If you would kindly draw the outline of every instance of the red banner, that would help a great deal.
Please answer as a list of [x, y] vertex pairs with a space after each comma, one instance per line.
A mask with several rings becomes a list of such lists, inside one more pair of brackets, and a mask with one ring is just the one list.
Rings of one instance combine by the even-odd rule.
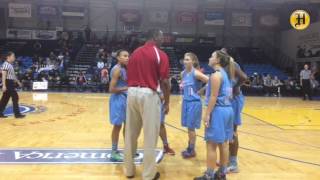
[[197, 20], [197, 13], [195, 12], [181, 11], [183, 12], [178, 12], [177, 15], [177, 22], [180, 24], [195, 24]]
[[125, 23], [128, 24], [136, 24], [140, 22], [141, 20], [141, 15], [139, 11], [137, 10], [129, 9], [125, 9], [127, 10], [120, 10], [120, 20]]

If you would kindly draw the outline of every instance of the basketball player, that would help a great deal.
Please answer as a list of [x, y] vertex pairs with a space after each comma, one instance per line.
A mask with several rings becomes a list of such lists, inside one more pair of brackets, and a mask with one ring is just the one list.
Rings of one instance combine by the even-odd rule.
[[19, 97], [15, 88], [16, 82], [21, 88], [22, 86], [21, 82], [17, 79], [14, 69], [13, 64], [16, 58], [15, 59], [15, 54], [12, 52], [8, 52], [6, 55], [6, 61], [3, 63], [2, 68], [2, 88], [3, 94], [0, 103], [0, 118], [4, 118], [8, 117], [3, 114], [3, 113], [7, 105], [10, 98], [11, 97], [12, 98], [13, 108], [15, 118], [24, 118], [25, 116], [20, 113], [19, 104], [18, 105]]
[[116, 162], [124, 161], [122, 155], [119, 153], [118, 148], [119, 135], [122, 125], [126, 119], [126, 114], [127, 88], [128, 90], [127, 84], [126, 65], [127, 67], [129, 57], [129, 53], [125, 50], [118, 50], [116, 56], [118, 63], [112, 68], [111, 73], [111, 80], [109, 90], [112, 94], [110, 98], [109, 103], [110, 121], [113, 126], [112, 135], [111, 134], [112, 142], [112, 151], [110, 160]]
[[[229, 152], [230, 156], [229, 157], [229, 161], [227, 169], [227, 172], [232, 173], [236, 173], [239, 171], [238, 168], [237, 156], [239, 144], [237, 131], [237, 127], [241, 125], [242, 124], [241, 115], [244, 104], [244, 97], [241, 90], [241, 85], [247, 80], [247, 76], [241, 69], [239, 65], [239, 64], [234, 61], [235, 73], [235, 77], [233, 81], [232, 80], [233, 89], [233, 93], [232, 106], [234, 114], [234, 118], [233, 121], [234, 127], [233, 140], [230, 141], [229, 146]], [[226, 48], [222, 48], [221, 51], [228, 55]]]
[[161, 122], [160, 127], [160, 136], [162, 140], [163, 144], [163, 152], [166, 154], [174, 156], [175, 154], [174, 150], [170, 148], [167, 137], [167, 134], [165, 124], [165, 113], [163, 107], [164, 97], [162, 93], [161, 92], [161, 97], [160, 95], [161, 101], [161, 114], [160, 118]]
[[[205, 131], [205, 139], [207, 143], [207, 169], [203, 176], [194, 178], [195, 180], [220, 179], [226, 179], [226, 171], [228, 159], [228, 142], [232, 139], [233, 129], [232, 131], [233, 119], [233, 111], [231, 102], [232, 96], [232, 85], [231, 81], [234, 76], [234, 68], [232, 59], [227, 55], [221, 51], [215, 51], [209, 60], [209, 65], [216, 71], [211, 76], [207, 87], [206, 96], [206, 102], [207, 106], [206, 113], [204, 117]], [[220, 155], [220, 167], [217, 171], [216, 159], [217, 161], [217, 155], [216, 148], [219, 147]]]
[[183, 96], [182, 109], [181, 122], [182, 126], [188, 128], [188, 134], [189, 138], [188, 143], [188, 147], [182, 153], [183, 158], [189, 158], [197, 156], [195, 150], [196, 134], [195, 130], [200, 128], [202, 113], [202, 104], [200, 95], [197, 93], [199, 89], [198, 80], [204, 83], [208, 82], [209, 78], [201, 72], [194, 68], [194, 64], [198, 63], [198, 59], [196, 55], [192, 53], [186, 53], [184, 56], [184, 60], [185, 70], [181, 73], [182, 81]]

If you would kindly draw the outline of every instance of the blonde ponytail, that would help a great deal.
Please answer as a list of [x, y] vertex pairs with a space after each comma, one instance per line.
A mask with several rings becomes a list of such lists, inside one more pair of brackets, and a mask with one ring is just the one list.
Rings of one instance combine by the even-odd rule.
[[235, 63], [234, 59], [230, 56], [229, 57], [229, 62], [227, 67], [228, 75], [230, 80], [235, 80]]

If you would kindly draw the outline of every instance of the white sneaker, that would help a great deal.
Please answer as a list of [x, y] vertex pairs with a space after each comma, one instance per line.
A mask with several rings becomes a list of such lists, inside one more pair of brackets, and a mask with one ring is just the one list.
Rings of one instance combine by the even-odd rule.
[[239, 171], [238, 166], [236, 165], [229, 165], [227, 168], [227, 173], [238, 173]]

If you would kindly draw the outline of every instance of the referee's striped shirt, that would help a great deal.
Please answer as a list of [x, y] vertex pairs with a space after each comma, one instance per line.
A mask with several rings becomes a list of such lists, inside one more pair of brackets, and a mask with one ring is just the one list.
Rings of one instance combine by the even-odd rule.
[[5, 61], [2, 66], [2, 71], [7, 71], [7, 75], [6, 79], [9, 80], [16, 80], [16, 77], [15, 72], [13, 66], [13, 65], [6, 61]]

